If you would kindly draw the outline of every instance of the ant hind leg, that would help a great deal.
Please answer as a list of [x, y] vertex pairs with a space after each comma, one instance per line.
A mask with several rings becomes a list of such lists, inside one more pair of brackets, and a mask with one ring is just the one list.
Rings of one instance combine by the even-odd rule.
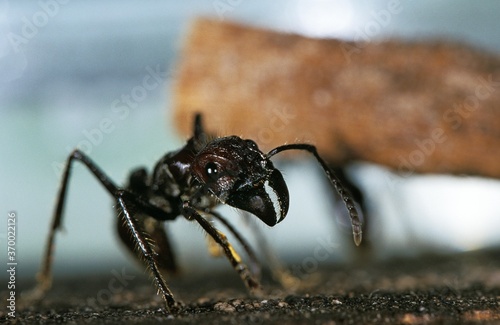
[[43, 298], [52, 285], [52, 265], [56, 232], [60, 229], [62, 224], [64, 207], [71, 171], [72, 164], [75, 160], [79, 161], [85, 165], [107, 190], [110, 194], [116, 192], [118, 188], [108, 176], [87, 156], [82, 152], [78, 150], [74, 150], [68, 157], [63, 172], [63, 177], [57, 198], [56, 205], [48, 235], [45, 249], [40, 270], [37, 275], [37, 286], [24, 298], [28, 301], [38, 301]]

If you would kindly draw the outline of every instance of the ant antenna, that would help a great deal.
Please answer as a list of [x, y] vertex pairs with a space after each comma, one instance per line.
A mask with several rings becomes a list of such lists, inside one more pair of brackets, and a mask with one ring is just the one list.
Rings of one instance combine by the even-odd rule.
[[353, 235], [356, 246], [359, 246], [362, 240], [362, 225], [351, 194], [349, 192], [342, 184], [340, 180], [330, 169], [324, 160], [319, 155], [315, 146], [308, 144], [287, 144], [276, 147], [267, 153], [266, 157], [269, 158], [281, 152], [288, 150], [305, 150], [312, 154], [320, 164], [332, 184], [342, 199], [349, 213], [350, 218], [353, 231]]

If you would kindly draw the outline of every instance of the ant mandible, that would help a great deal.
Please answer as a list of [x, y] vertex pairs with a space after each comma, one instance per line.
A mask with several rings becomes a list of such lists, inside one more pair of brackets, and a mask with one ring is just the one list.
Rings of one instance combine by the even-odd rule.
[[351, 195], [319, 155], [315, 146], [303, 143], [287, 144], [276, 147], [266, 154], [262, 152], [254, 141], [234, 136], [212, 138], [203, 130], [201, 114], [196, 114], [194, 124], [194, 134], [181, 149], [168, 153], [161, 158], [149, 176], [145, 168], [136, 169], [130, 174], [127, 188], [118, 187], [87, 155], [79, 150], [74, 150], [67, 160], [52, 222], [34, 296], [42, 297], [50, 287], [52, 280], [51, 269], [55, 235], [61, 224], [72, 164], [76, 160], [84, 164], [113, 197], [116, 203], [118, 231], [121, 239], [132, 252], [143, 261], [152, 273], [156, 287], [166, 303], [167, 310], [173, 313], [180, 311], [181, 305], [174, 297], [162, 276], [161, 270], [175, 271], [176, 267], [173, 253], [162, 222], [171, 221], [182, 215], [188, 220], [196, 221], [220, 247], [249, 290], [254, 291], [259, 289], [259, 284], [222, 232], [215, 228], [209, 220], [213, 217], [218, 219], [232, 232], [252, 259], [254, 254], [232, 226], [213, 209], [222, 203], [251, 213], [271, 227], [282, 221], [287, 214], [289, 205], [289, 193], [282, 175], [273, 165], [270, 158], [279, 153], [288, 150], [300, 150], [310, 152], [320, 164], [332, 184], [342, 199], [349, 213], [352, 225], [355, 244], [359, 245], [362, 239], [361, 222]]

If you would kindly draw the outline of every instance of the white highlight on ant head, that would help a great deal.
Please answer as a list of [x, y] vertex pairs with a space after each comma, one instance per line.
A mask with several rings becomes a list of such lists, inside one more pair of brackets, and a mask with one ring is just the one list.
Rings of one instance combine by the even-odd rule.
[[279, 197], [274, 189], [269, 185], [269, 181], [267, 179], [264, 183], [264, 189], [266, 193], [271, 201], [273, 205], [276, 218], [276, 224], [280, 222], [283, 218], [282, 211], [281, 203]]

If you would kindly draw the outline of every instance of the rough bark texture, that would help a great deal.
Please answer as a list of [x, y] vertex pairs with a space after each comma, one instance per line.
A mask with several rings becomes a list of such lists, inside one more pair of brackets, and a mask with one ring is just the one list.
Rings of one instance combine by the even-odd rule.
[[262, 148], [268, 149], [284, 143], [307, 142], [317, 145], [320, 153], [333, 163], [340, 164], [355, 160], [369, 161], [390, 167], [406, 175], [414, 172], [472, 174], [500, 178], [500, 61], [498, 56], [482, 53], [464, 46], [442, 42], [428, 43], [405, 43], [394, 41], [375, 43], [353, 43], [328, 39], [314, 39], [288, 34], [256, 29], [219, 21], [199, 20], [192, 26], [180, 58], [174, 94], [175, 124], [184, 136], [192, 135], [193, 112], [203, 112], [208, 130], [220, 135], [234, 134], [256, 140]]

